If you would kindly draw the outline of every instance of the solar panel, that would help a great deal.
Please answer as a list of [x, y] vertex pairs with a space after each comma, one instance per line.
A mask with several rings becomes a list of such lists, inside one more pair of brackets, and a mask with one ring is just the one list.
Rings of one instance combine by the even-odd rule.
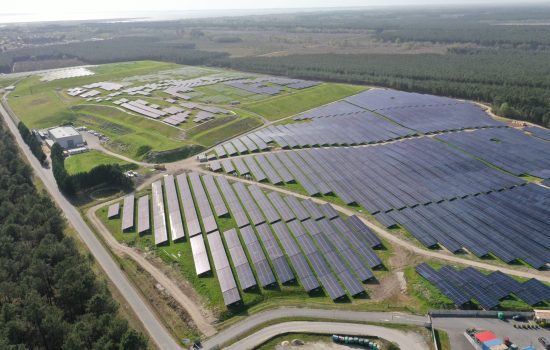
[[328, 203], [324, 203], [319, 206], [325, 218], [326, 218], [329, 220], [333, 219], [339, 216], [338, 212], [334, 209], [332, 205]]
[[294, 178], [286, 168], [279, 160], [275, 155], [276, 154], [269, 153], [265, 155], [266, 158], [280, 176], [285, 183], [289, 183], [294, 181]]
[[260, 208], [269, 223], [274, 223], [281, 220], [279, 215], [271, 203], [259, 187], [255, 185], [250, 185], [252, 186], [248, 186], [248, 190], [249, 190], [253, 198]]
[[232, 230], [225, 231], [223, 235], [224, 235], [227, 245], [229, 253], [233, 262], [241, 288], [245, 290], [256, 286], [257, 284], [245, 253], [240, 241], [236, 229], [230, 229]]
[[292, 210], [298, 219], [301, 221], [305, 220], [310, 218], [311, 216], [306, 210], [303, 206], [302, 204], [296, 197], [292, 196], [287, 196], [283, 198], [284, 200]]
[[282, 220], [286, 222], [293, 221], [296, 217], [292, 211], [280, 195], [276, 192], [271, 192], [266, 195], [270, 199], [274, 206], [281, 216]]
[[319, 288], [320, 286], [318, 281], [304, 258], [303, 254], [299, 253], [291, 256], [289, 258], [303, 287], [306, 292], [310, 292]]
[[221, 217], [228, 214], [228, 210], [215, 182], [213, 176], [207, 174], [202, 176], [202, 178], [209, 196], [212, 203], [217, 216]]
[[210, 251], [213, 259], [217, 277], [218, 279], [225, 305], [230, 305], [241, 301], [236, 282], [233, 275], [223, 244], [221, 237], [218, 230], [207, 235]]
[[302, 203], [304, 207], [308, 212], [309, 213], [311, 218], [315, 220], [318, 220], [324, 217], [324, 215], [316, 204], [310, 199], [307, 199], [302, 201]]
[[204, 228], [207, 233], [215, 231], [218, 229], [211, 207], [205, 192], [199, 175], [194, 172], [189, 173], [189, 178], [191, 182], [192, 188], [198, 207]]
[[[252, 174], [256, 181], [260, 182], [264, 181], [268, 178], [267, 177], [263, 171], [260, 168], [256, 162], [253, 157], [244, 157], [244, 161], [246, 165]], [[242, 172], [241, 175], [243, 175]]]
[[223, 146], [225, 149], [228, 155], [231, 156], [237, 155], [237, 151], [234, 146], [230, 143], [227, 143], [223, 144]]
[[168, 218], [172, 241], [176, 241], [185, 237], [185, 233], [184, 229], [180, 210], [179, 201], [174, 182], [174, 179], [172, 175], [166, 175], [164, 178], [164, 185], [166, 196], [167, 205], [168, 213]]
[[122, 231], [128, 230], [134, 227], [134, 207], [135, 199], [133, 194], [124, 197], [122, 217]]
[[213, 161], [209, 163], [210, 169], [210, 170], [214, 172], [217, 172], [222, 169], [222, 167], [219, 161]]
[[235, 171], [235, 169], [233, 165], [229, 159], [224, 159], [221, 161], [221, 165], [224, 171], [229, 174], [230, 173], [234, 173]]
[[201, 233], [202, 233], [194, 202], [188, 182], [187, 176], [184, 172], [176, 177], [178, 187], [180, 192], [181, 200], [181, 205], [184, 211], [185, 220], [188, 236], [192, 237]]
[[286, 283], [295, 280], [294, 274], [292, 272], [288, 264], [278, 243], [274, 237], [268, 225], [266, 224], [261, 224], [256, 227], [259, 236], [271, 261], [278, 278], [281, 283]]
[[225, 177], [217, 177], [216, 179], [221, 190], [225, 198], [232, 215], [236, 222], [239, 228], [243, 227], [249, 224], [249, 221], [247, 216], [232, 188], [228, 181]]
[[139, 198], [138, 203], [138, 217], [137, 230], [138, 234], [148, 231], [150, 228], [150, 216], [149, 201], [149, 197], [150, 196], [146, 195]]
[[164, 200], [161, 181], [160, 180], [152, 183], [152, 195], [153, 215], [154, 239], [156, 246], [167, 242], [168, 238], [166, 226], [166, 221], [164, 207]]
[[120, 207], [120, 203], [116, 203], [109, 206], [108, 211], [107, 218], [110, 219], [115, 217], [119, 215]]
[[242, 176], [247, 175], [251, 172], [249, 170], [243, 161], [243, 159], [241, 158], [233, 158], [233, 163], [237, 170], [237, 172]]
[[266, 157], [262, 155], [259, 155], [255, 157], [259, 165], [271, 183], [275, 185], [282, 183], [283, 181], [282, 179], [273, 168], [266, 158]]
[[372, 248], [378, 247], [382, 246], [382, 242], [380, 240], [372, 231], [361, 219], [354, 215], [350, 215], [345, 221], [348, 226], [355, 232], [359, 234], [367, 243]]
[[345, 224], [342, 218], [337, 218], [330, 221], [341, 233], [345, 239], [347, 239], [351, 247], [358, 252], [361, 257], [367, 261], [370, 267], [374, 268], [378, 267], [383, 266], [383, 263], [373, 250], [362, 241], [357, 238], [355, 234], [345, 225]]
[[275, 284], [276, 282], [275, 276], [273, 274], [263, 250], [251, 226], [246, 226], [241, 229], [240, 232], [245, 246], [248, 251], [250, 258], [250, 260], [255, 269], [261, 286], [264, 287]]
[[207, 273], [211, 271], [211, 269], [209, 261], [208, 256], [202, 235], [197, 235], [190, 238], [191, 248], [197, 276], [200, 276]]
[[254, 225], [258, 225], [264, 223], [265, 219], [257, 205], [250, 195], [250, 194], [244, 185], [239, 182], [233, 184], [234, 189], [242, 203], [250, 219]]

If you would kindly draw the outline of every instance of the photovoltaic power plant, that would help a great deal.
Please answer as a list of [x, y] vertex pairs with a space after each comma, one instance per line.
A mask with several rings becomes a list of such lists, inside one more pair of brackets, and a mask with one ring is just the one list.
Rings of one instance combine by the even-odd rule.
[[525, 302], [530, 305], [536, 305], [541, 303], [550, 301], [550, 287], [535, 279], [531, 279], [522, 283], [499, 271], [493, 272], [487, 275], [473, 268], [469, 267], [462, 270], [458, 270], [449, 266], [445, 266], [438, 270], [436, 270], [427, 264], [423, 263], [416, 267], [417, 273], [434, 285], [458, 307], [462, 307], [474, 300], [482, 309], [489, 310], [498, 307], [501, 300], [512, 295]]
[[237, 284], [233, 275], [229, 261], [220, 235], [218, 231], [213, 232], [208, 234], [208, 239], [209, 249], [213, 259], [217, 277], [222, 293], [225, 305], [231, 305], [240, 302], [241, 300]]
[[170, 229], [171, 237], [172, 241], [176, 241], [181, 239], [185, 237], [185, 233], [182, 221], [182, 217], [181, 215], [179, 201], [174, 181], [174, 177], [172, 175], [168, 175], [164, 177], [164, 187], [166, 195], [166, 199], [168, 212], [168, 218]]
[[138, 199], [138, 214], [137, 233], [140, 234], [146, 232], [150, 230], [150, 215], [149, 200], [149, 196], [145, 195]]
[[180, 193], [182, 207], [184, 211], [185, 219], [185, 223], [189, 237], [196, 236], [202, 232], [199, 220], [197, 214], [194, 202], [189, 185], [186, 172], [177, 176], [177, 182]]

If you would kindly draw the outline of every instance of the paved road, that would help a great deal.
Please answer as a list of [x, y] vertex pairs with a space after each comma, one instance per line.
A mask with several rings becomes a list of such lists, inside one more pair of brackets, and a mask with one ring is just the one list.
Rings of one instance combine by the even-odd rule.
[[376, 336], [397, 343], [401, 349], [414, 350], [424, 350], [429, 349], [429, 345], [425, 341], [422, 336], [417, 333], [370, 325], [349, 323], [296, 321], [277, 324], [265, 328], [225, 348], [227, 350], [245, 350], [252, 349], [277, 335], [292, 332], [301, 333], [332, 334], [339, 333], [348, 335], [367, 336]]
[[62, 211], [69, 222], [75, 229], [94, 257], [99, 264], [113, 283], [119, 290], [142, 323], [144, 327], [147, 331], [152, 341], [155, 342], [160, 349], [181, 349], [178, 345], [156, 317], [146, 301], [141, 296], [129, 281], [105, 248], [86, 224], [78, 212], [64, 196], [60, 193], [54, 179], [51, 171], [43, 168], [32, 154], [22, 139], [15, 125], [2, 105], [0, 103], [0, 113], [14, 136], [21, 150], [33, 168], [35, 173], [42, 181], [45, 187]]
[[401, 313], [377, 312], [362, 312], [342, 310], [312, 309], [298, 308], [280, 308], [254, 314], [222, 331], [205, 341], [203, 345], [205, 349], [213, 349], [216, 345], [228, 343], [264, 323], [278, 319], [293, 317], [304, 317], [317, 319], [347, 321], [352, 322], [367, 322], [418, 325], [423, 326], [428, 320], [426, 316], [420, 316]]

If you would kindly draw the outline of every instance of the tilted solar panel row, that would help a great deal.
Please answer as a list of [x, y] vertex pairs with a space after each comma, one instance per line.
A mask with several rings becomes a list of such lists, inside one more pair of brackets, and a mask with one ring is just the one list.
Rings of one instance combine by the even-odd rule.
[[265, 219], [259, 208], [251, 196], [244, 184], [240, 182], [237, 182], [232, 185], [243, 206], [251, 221], [255, 225], [259, 225], [265, 222]]
[[161, 181], [160, 180], [152, 183], [152, 191], [153, 221], [153, 225], [154, 239], [156, 246], [167, 242], [168, 240], [164, 207], [164, 199]]
[[267, 180], [267, 176], [265, 174], [260, 168], [253, 157], [244, 157], [244, 161], [250, 171], [255, 179], [255, 180], [259, 182]]
[[185, 222], [189, 238], [202, 233], [202, 231], [198, 217], [196, 211], [195, 205], [188, 182], [187, 175], [184, 173], [177, 176], [176, 180], [180, 193], [182, 207], [184, 212]]
[[122, 211], [122, 228], [121, 226], [122, 231], [128, 230], [134, 227], [134, 210], [135, 198], [133, 194], [124, 197], [124, 199]]
[[214, 177], [207, 174], [202, 176], [203, 181], [213, 206], [215, 212], [218, 217], [221, 217], [228, 214], [228, 210], [215, 182]]
[[227, 246], [227, 248], [237, 275], [241, 289], [244, 290], [252, 288], [256, 286], [256, 281], [253, 273], [243, 248], [240, 241], [236, 230], [234, 228], [223, 233]]
[[221, 289], [224, 302], [227, 306], [240, 302], [241, 299], [234, 276], [229, 263], [221, 237], [218, 231], [215, 231], [207, 235], [210, 253], [211, 253], [216, 271], [217, 278]]
[[200, 177], [197, 173], [193, 172], [189, 173], [189, 177], [197, 205], [200, 212], [201, 220], [204, 226], [204, 230], [208, 233], [215, 231], [218, 229], [216, 221], [213, 213], [207, 196], [204, 190], [202, 182]]
[[181, 239], [185, 237], [185, 233], [182, 220], [179, 201], [174, 181], [174, 177], [171, 175], [166, 175], [164, 178], [164, 186], [165, 190], [168, 213], [168, 218], [171, 236], [172, 241], [176, 241]]
[[149, 200], [149, 196], [145, 195], [138, 199], [138, 217], [137, 230], [138, 234], [140, 234], [149, 230], [150, 230], [150, 217]]
[[271, 203], [266, 196], [259, 187], [255, 185], [250, 185], [252, 186], [248, 186], [248, 189], [257, 205], [258, 205], [269, 223], [274, 223], [281, 220], [279, 215]]
[[248, 251], [252, 265], [253, 265], [259, 280], [261, 286], [264, 287], [276, 284], [276, 280], [270, 267], [261, 245], [257, 238], [252, 226], [249, 225], [239, 230], [244, 243], [244, 245]]
[[256, 160], [258, 161], [259, 165], [269, 180], [269, 182], [275, 185], [279, 184], [283, 182], [282, 178], [277, 173], [273, 168], [266, 158], [266, 157], [262, 155], [258, 155], [257, 157], [256, 155]]
[[239, 200], [235, 194], [232, 187], [228, 181], [225, 177], [217, 177], [216, 179], [223, 195], [231, 212], [232, 217], [235, 219], [236, 223], [239, 228], [249, 225], [249, 221], [247, 216]]
[[262, 224], [256, 227], [259, 236], [265, 248], [269, 258], [271, 261], [274, 269], [280, 282], [284, 284], [285, 283], [296, 280], [295, 279], [294, 275], [280, 247], [271, 230], [267, 224]]
[[288, 205], [279, 194], [278, 192], [272, 192], [268, 193], [267, 196], [272, 203], [275, 208], [279, 213], [282, 219], [286, 222], [288, 222], [293, 220], [297, 217], [295, 215]]

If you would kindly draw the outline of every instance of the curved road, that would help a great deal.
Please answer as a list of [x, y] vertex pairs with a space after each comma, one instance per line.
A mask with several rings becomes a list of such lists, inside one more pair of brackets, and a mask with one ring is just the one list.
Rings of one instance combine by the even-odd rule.
[[[273, 320], [291, 317], [299, 317], [306, 318], [355, 322], [370, 322], [377, 323], [406, 324], [419, 326], [423, 326], [429, 319], [425, 316], [420, 316], [401, 313], [379, 312], [363, 312], [343, 310], [316, 309], [294, 308], [279, 308], [254, 314], [239, 322], [219, 332], [214, 336], [203, 342], [204, 349], [214, 349], [216, 345], [226, 344], [265, 323]], [[343, 323], [334, 323], [338, 325]]]
[[124, 297], [147, 331], [153, 342], [161, 349], [181, 349], [176, 342], [157, 318], [147, 303], [129, 281], [125, 275], [106, 249], [86, 224], [78, 212], [71, 204], [60, 192], [51, 171], [42, 167], [22, 139], [16, 126], [3, 106], [0, 103], [0, 111], [8, 127], [12, 133], [21, 150], [34, 170], [34, 174], [40, 178], [52, 198], [63, 212], [66, 218], [75, 229], [94, 257], [95, 259]]
[[423, 338], [418, 333], [405, 331], [377, 326], [351, 323], [321, 322], [293, 321], [269, 326], [225, 348], [227, 350], [244, 350], [253, 349], [279, 334], [294, 332], [292, 333], [341, 334], [361, 336], [375, 336], [397, 343], [401, 349], [414, 350], [425, 350], [430, 348]]

